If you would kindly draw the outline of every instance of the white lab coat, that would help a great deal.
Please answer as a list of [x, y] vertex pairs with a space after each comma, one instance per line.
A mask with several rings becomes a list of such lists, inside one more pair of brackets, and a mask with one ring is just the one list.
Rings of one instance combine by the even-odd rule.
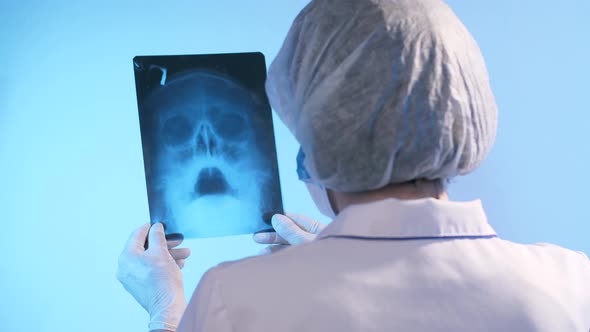
[[500, 239], [488, 223], [480, 201], [466, 202], [448, 202], [429, 199], [407, 201], [387, 200], [348, 207], [312, 242], [267, 256], [253, 257], [222, 264], [208, 271], [195, 291], [181, 322], [178, 332], [214, 331], [295, 331], [300, 332], [323, 331], [429, 331], [447, 331], [588, 332], [590, 328], [590, 262], [584, 254], [548, 244], [523, 245]]

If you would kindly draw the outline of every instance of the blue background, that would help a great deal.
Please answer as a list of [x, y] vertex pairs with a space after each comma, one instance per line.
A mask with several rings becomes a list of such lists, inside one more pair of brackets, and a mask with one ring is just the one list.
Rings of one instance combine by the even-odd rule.
[[[307, 1], [50, 1], [21, 1], [0, 1], [0, 213], [2, 217], [0, 248], [0, 329], [7, 331], [146, 331], [147, 315], [115, 279], [117, 258], [131, 230], [149, 220], [131, 59], [136, 55], [263, 51], [269, 64], [278, 51], [293, 19]], [[585, 0], [543, 1], [452, 1], [448, 2], [477, 39], [486, 58], [500, 113], [497, 142], [487, 162], [473, 174], [454, 180], [450, 192], [454, 200], [482, 199], [491, 223], [502, 237], [519, 242], [550, 242], [590, 254], [590, 211], [588, 204], [590, 157], [590, 114], [587, 106], [590, 48], [588, 41], [590, 2]], [[263, 247], [252, 242], [250, 236], [188, 241], [193, 253], [184, 270], [186, 293], [190, 295], [203, 272], [219, 262], [255, 254]], [[303, 185], [296, 179], [295, 158], [298, 146], [286, 128], [275, 118], [279, 166], [286, 210], [304, 213], [326, 222], [313, 205]]]

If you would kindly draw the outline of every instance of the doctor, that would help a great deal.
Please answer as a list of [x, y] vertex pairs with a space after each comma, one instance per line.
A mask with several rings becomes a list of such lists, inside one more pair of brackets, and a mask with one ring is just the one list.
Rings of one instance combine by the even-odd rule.
[[[181, 270], [189, 250], [174, 248], [179, 243], [166, 243], [161, 224], [143, 226], [133, 233], [120, 258], [118, 278], [150, 315], [149, 330], [186, 332], [207, 331], [514, 331], [525, 332], [588, 331], [590, 327], [590, 262], [584, 254], [548, 244], [523, 245], [500, 239], [488, 222], [480, 201], [449, 202], [445, 188], [450, 178], [471, 172], [481, 164], [493, 145], [497, 123], [497, 112], [484, 61], [476, 42], [447, 5], [438, 0], [314, 0], [297, 16], [280, 51], [270, 68], [266, 89], [274, 109], [302, 146], [297, 158], [299, 178], [306, 183], [318, 208], [334, 220], [326, 227], [301, 215], [275, 215], [272, 221], [277, 233], [255, 235], [256, 241], [273, 245], [268, 249], [277, 253], [223, 263], [206, 272], [187, 306], [183, 295]], [[279, 251], [275, 249], [287, 244], [298, 245]], [[147, 236], [150, 248], [142, 248]]]

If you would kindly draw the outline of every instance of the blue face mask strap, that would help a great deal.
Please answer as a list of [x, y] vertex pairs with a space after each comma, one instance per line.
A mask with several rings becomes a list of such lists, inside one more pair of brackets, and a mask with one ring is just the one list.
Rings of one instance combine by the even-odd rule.
[[297, 173], [299, 180], [303, 181], [304, 182], [310, 182], [311, 178], [304, 165], [305, 155], [301, 147], [300, 148], [296, 158], [297, 166]]
[[318, 187], [322, 192], [325, 197], [322, 197], [321, 200], [325, 201], [326, 207], [330, 209], [331, 213], [330, 212], [331, 217], [335, 217], [336, 213], [331, 201], [328, 195], [327, 190], [322, 184], [315, 183], [311, 178], [304, 165], [305, 155], [301, 147], [300, 148], [296, 158], [297, 164], [297, 173], [300, 181], [302, 181]]

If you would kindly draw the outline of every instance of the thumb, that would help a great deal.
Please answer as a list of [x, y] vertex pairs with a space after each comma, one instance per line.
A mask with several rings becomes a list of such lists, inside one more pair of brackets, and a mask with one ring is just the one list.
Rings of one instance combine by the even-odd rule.
[[145, 251], [144, 245], [149, 229], [149, 222], [140, 227], [135, 230], [130, 236], [125, 246], [125, 250], [129, 252], [137, 252], [137, 253]]
[[293, 245], [297, 245], [309, 241], [307, 232], [301, 229], [294, 221], [289, 218], [285, 216], [280, 214], [275, 214], [272, 218], [271, 222], [273, 227], [278, 235], [279, 235], [288, 242]]
[[294, 213], [287, 213], [287, 217], [294, 221], [299, 227], [308, 232], [313, 234], [317, 234], [322, 231], [325, 225], [305, 215]]
[[151, 226], [149, 231], [148, 250], [154, 249], [157, 250], [167, 250], [167, 243], [163, 227], [163, 224], [158, 222]]

